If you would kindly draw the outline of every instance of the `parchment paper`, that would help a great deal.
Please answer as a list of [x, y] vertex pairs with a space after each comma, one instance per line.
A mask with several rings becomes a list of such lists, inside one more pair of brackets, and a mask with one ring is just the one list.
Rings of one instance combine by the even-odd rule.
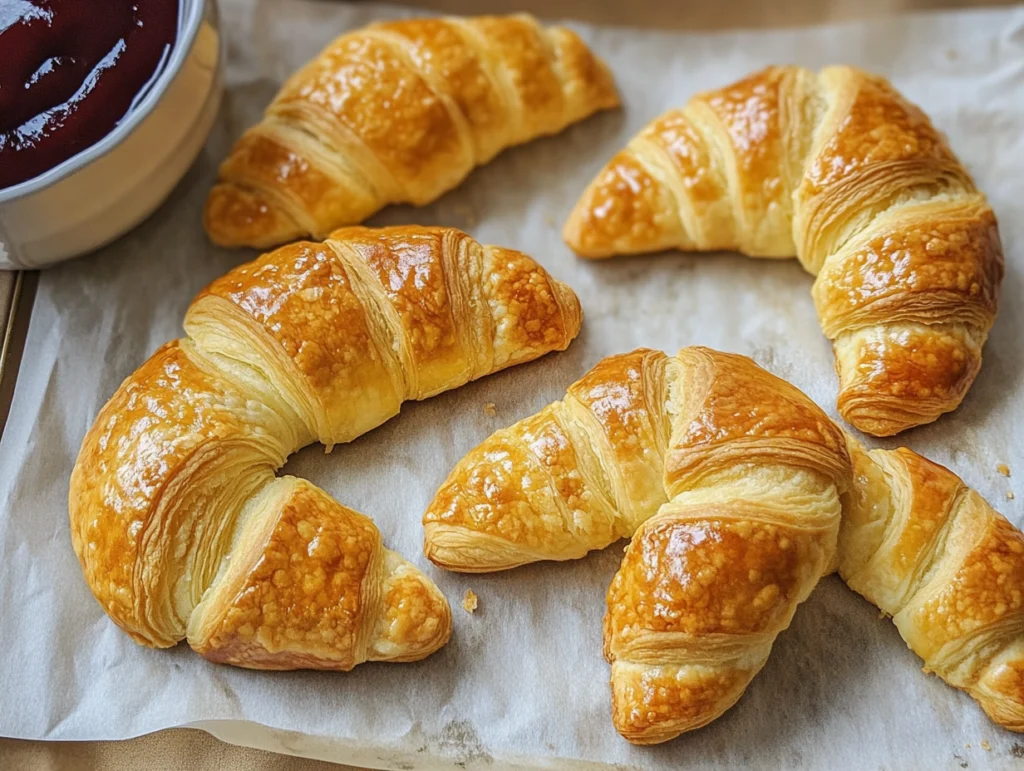
[[[501, 156], [431, 207], [389, 209], [372, 223], [420, 222], [460, 226], [484, 242], [521, 247], [576, 289], [585, 310], [584, 331], [570, 349], [402, 410], [401, 417], [326, 457], [318, 446], [299, 453], [286, 467], [375, 518], [387, 543], [427, 569], [453, 603], [455, 630], [450, 645], [420, 664], [365, 664], [349, 674], [252, 672], [209, 664], [185, 648], [156, 652], [136, 646], [108, 620], [87, 591], [71, 548], [66, 517], [67, 481], [82, 437], [105, 399], [160, 344], [177, 335], [188, 300], [207, 282], [255, 254], [209, 246], [198, 225], [202, 199], [231, 141], [256, 118], [280, 81], [336, 33], [404, 10], [384, 6], [231, 0], [222, 3], [229, 85], [220, 120], [202, 157], [163, 208], [140, 228], [100, 253], [43, 273], [11, 415], [0, 446], [0, 735], [39, 739], [120, 739], [176, 725], [197, 724], [232, 742], [380, 768], [523, 766], [651, 768], [999, 768], [1024, 763], [1024, 740], [993, 726], [969, 698], [924, 674], [892, 624], [833, 577], [824, 580], [777, 643], [769, 662], [738, 705], [711, 726], [656, 748], [633, 748], [615, 734], [609, 718], [608, 668], [601, 657], [602, 598], [621, 556], [621, 543], [575, 563], [537, 565], [502, 574], [468, 577], [437, 571], [422, 558], [420, 514], [454, 463], [488, 434], [550, 403], [603, 356], [643, 345], [671, 350], [695, 342], [746, 354], [802, 388], [834, 415], [835, 384], [830, 348], [820, 332], [808, 292], [812, 280], [794, 262], [753, 261], [736, 255], [661, 255], [595, 264], [576, 260], [559, 239], [560, 226], [580, 191], [607, 158], [650, 118], [701, 89], [719, 86], [767, 63], [792, 61], [811, 67], [847, 61], [887, 74], [944, 129], [999, 213], [1008, 264], [1002, 304], [976, 385], [956, 413], [884, 445], [904, 443], [953, 468], [1019, 525], [1024, 497], [1006, 499], [1024, 471], [1024, 444], [1016, 433], [1024, 417], [1024, 348], [1021, 306], [1024, 234], [1024, 10], [946, 14], [796, 31], [692, 35], [577, 27], [616, 73], [626, 107]], [[476, 615], [465, 614], [459, 601], [468, 587], [481, 597]], [[1007, 463], [1016, 477], [998, 475], [996, 464]]]

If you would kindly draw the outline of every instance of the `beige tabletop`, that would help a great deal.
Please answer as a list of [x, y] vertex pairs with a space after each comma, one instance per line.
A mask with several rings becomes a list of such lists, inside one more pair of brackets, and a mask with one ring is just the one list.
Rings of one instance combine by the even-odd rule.
[[[908, 11], [946, 9], [1015, 4], [1014, 0], [993, 0], [987, 3], [968, 0], [774, 0], [689, 0], [684, 3], [658, 0], [439, 0], [393, 0], [410, 5], [452, 13], [501, 13], [528, 11], [547, 18], [573, 18], [595, 23], [694, 30], [796, 26], [874, 17]], [[199, 730], [172, 729], [136, 739], [119, 742], [34, 742], [0, 738], [0, 767], [29, 771], [77, 769], [126, 769], [210, 771], [238, 770], [269, 771], [317, 771], [344, 768], [333, 764], [281, 756], [272, 753], [227, 745]], [[35, 282], [33, 275], [26, 274], [20, 293], [21, 298], [12, 334], [6, 335], [17, 274], [0, 272], [0, 341], [7, 339], [8, 360], [0, 369], [0, 431], [6, 416]]]

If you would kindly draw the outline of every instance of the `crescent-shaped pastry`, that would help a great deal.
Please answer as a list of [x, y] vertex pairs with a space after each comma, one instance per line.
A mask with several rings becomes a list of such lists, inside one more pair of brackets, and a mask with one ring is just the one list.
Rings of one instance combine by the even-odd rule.
[[1024, 732], [1024, 535], [951, 471], [907, 449], [867, 451], [851, 438], [849, 444], [856, 482], [844, 499], [839, 545], [839, 571], [846, 583], [892, 618], [908, 646], [924, 660], [925, 669], [974, 697], [993, 721], [1013, 731]]
[[995, 317], [1004, 264], [995, 216], [966, 171], [923, 112], [903, 98], [886, 80], [849, 67], [835, 66], [816, 73], [797, 67], [771, 67], [719, 90], [697, 95], [685, 106], [656, 118], [607, 164], [582, 195], [564, 227], [565, 240], [581, 256], [596, 258], [676, 248], [686, 250], [738, 250], [754, 257], [796, 257], [815, 278], [812, 293], [824, 334], [832, 341], [839, 382], [838, 409], [843, 418], [862, 431], [883, 437], [932, 420], [958, 407], [980, 368], [982, 347]]
[[743, 357], [701, 348], [686, 348], [673, 357], [645, 349], [607, 358], [571, 387], [564, 399], [489, 438], [459, 462], [424, 515], [426, 556], [445, 568], [473, 572], [503, 569], [542, 559], [574, 559], [625, 536], [634, 536], [607, 596], [603, 649], [610, 662], [614, 725], [623, 736], [640, 745], [661, 742], [710, 722], [734, 704], [766, 661], [774, 641], [819, 580], [835, 563], [841, 499], [852, 473], [843, 434], [806, 395]]
[[569, 28], [544, 27], [527, 14], [503, 17], [412, 19], [375, 24], [340, 36], [282, 86], [260, 123], [244, 134], [220, 168], [220, 179], [208, 197], [204, 224], [211, 239], [221, 245], [266, 247], [307, 235], [324, 237], [335, 228], [359, 223], [389, 203], [427, 204], [459, 184], [474, 167], [485, 163], [505, 148], [557, 132], [599, 110], [618, 106], [618, 96], [607, 68]]
[[403, 400], [426, 398], [496, 371], [566, 347], [578, 332], [581, 316], [576, 296], [525, 254], [479, 243], [454, 229], [406, 227], [377, 230], [357, 227], [338, 231], [324, 243], [300, 242], [273, 251], [211, 283], [190, 305], [184, 323], [188, 337], [164, 345], [119, 387], [86, 436], [71, 478], [69, 506], [72, 540], [91, 591], [111, 618], [140, 644], [166, 648], [183, 639], [209, 659], [247, 667], [348, 669], [365, 660], [407, 661], [424, 657], [445, 643], [450, 631], [450, 611], [444, 597], [422, 572], [383, 545], [372, 521], [348, 509], [306, 481], [274, 475], [290, 453], [315, 440], [328, 445], [350, 441], [397, 414]]
[[569, 389], [564, 399], [488, 438], [460, 462], [439, 490], [424, 517], [426, 555], [439, 566], [465, 572], [500, 570], [539, 560], [572, 560], [623, 537], [633, 537], [607, 595], [603, 648], [612, 666], [613, 716], [616, 727], [632, 743], [657, 743], [710, 722], [735, 702], [768, 657], [772, 642], [823, 573], [837, 568], [848, 585], [892, 617], [908, 646], [924, 659], [925, 669], [974, 697], [996, 724], [1024, 732], [1024, 535], [951, 472], [907, 449], [867, 451], [838, 428], [805, 396], [744, 358], [692, 347], [672, 357], [648, 349], [605, 359]]

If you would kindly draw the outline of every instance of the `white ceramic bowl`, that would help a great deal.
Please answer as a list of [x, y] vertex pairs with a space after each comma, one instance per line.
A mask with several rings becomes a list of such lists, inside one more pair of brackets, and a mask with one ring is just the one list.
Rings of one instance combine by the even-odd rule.
[[99, 142], [39, 176], [0, 191], [0, 269], [33, 269], [74, 257], [108, 243], [138, 224], [158, 207], [189, 168], [204, 144], [216, 116], [222, 92], [221, 67], [222, 48], [214, 0], [180, 0], [179, 33], [168, 63], [148, 93], [129, 115]]

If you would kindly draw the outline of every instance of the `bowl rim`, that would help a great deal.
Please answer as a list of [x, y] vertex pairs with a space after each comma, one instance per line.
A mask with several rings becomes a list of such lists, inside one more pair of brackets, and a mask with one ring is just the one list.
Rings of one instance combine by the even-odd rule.
[[178, 74], [195, 40], [209, 0], [178, 0], [179, 12], [185, 14], [184, 22], [166, 67], [148, 93], [136, 108], [110, 132], [99, 141], [39, 175], [7, 188], [0, 189], [0, 204], [31, 195], [56, 184], [97, 159], [109, 153], [152, 112]]

